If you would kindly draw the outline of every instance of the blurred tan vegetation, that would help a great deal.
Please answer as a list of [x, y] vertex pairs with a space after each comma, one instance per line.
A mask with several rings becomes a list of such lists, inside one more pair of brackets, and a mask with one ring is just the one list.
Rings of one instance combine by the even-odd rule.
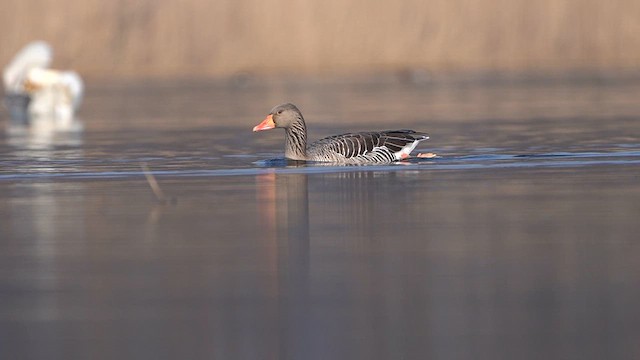
[[427, 0], [335, 0], [313, 1], [279, 0], [177, 0], [67, 0], [27, 0], [13, 1], [3, 0], [1, 6], [0, 63], [5, 64], [27, 42], [38, 39], [50, 42], [55, 50], [54, 68], [74, 68], [84, 76], [96, 78], [159, 77], [165, 78], [223, 76], [246, 71], [260, 74], [288, 72], [312, 74], [331, 72], [360, 72], [417, 68], [435, 72], [482, 71], [599, 71], [640, 69], [640, 1], [634, 0]]

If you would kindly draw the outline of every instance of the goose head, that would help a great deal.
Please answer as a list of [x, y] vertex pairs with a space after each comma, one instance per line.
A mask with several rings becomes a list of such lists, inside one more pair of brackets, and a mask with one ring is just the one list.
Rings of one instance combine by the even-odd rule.
[[290, 128], [293, 124], [300, 123], [303, 119], [301, 112], [296, 106], [290, 103], [286, 103], [275, 106], [261, 123], [257, 125], [253, 128], [253, 132], [267, 130], [277, 128]]

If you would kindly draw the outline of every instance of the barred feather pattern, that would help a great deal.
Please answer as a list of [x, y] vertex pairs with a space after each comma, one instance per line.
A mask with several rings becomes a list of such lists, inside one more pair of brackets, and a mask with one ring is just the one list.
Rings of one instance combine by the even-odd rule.
[[381, 164], [394, 162], [406, 158], [419, 142], [428, 139], [427, 134], [409, 130], [388, 130], [390, 131], [352, 133], [332, 136], [322, 139], [310, 145], [306, 153], [306, 160], [352, 164]]
[[299, 118], [300, 120], [293, 123], [287, 128], [285, 130], [285, 157], [294, 160], [307, 160], [307, 151], [306, 126], [303, 119]]

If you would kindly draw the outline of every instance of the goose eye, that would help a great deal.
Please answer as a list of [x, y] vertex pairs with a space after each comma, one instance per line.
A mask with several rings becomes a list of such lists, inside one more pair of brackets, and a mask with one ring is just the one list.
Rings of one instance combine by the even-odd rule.
[[284, 110], [278, 110], [277, 113], [277, 115], [281, 115], [283, 111]]

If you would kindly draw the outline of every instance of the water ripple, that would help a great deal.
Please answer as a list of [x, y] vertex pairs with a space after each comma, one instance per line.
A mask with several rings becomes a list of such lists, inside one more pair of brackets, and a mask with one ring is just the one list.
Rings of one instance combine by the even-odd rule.
[[[555, 152], [532, 154], [510, 154], [488, 153], [469, 155], [440, 156], [436, 158], [428, 159], [413, 158], [409, 161], [387, 165], [345, 166], [332, 164], [308, 163], [280, 158], [261, 160], [255, 160], [259, 156], [224, 156], [221, 163], [221, 158], [204, 158], [194, 157], [166, 158], [154, 156], [113, 160], [97, 159], [93, 160], [69, 159], [11, 160], [0, 161], [0, 181], [6, 181], [68, 179], [103, 179], [143, 177], [144, 173], [139, 165], [146, 162], [155, 176], [166, 177], [205, 177], [255, 175], [270, 173], [305, 173], [309, 174], [363, 171], [380, 171], [395, 172], [407, 170], [423, 171], [522, 168], [573, 167], [608, 165], [628, 166], [640, 164], [640, 150], [634, 150], [610, 152]], [[473, 150], [469, 153], [478, 152]]]

